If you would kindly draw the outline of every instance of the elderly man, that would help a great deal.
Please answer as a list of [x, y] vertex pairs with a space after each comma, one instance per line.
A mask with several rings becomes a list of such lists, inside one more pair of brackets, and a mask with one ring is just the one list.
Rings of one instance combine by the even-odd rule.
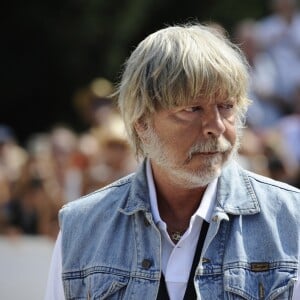
[[244, 170], [233, 159], [237, 151], [244, 118], [249, 101], [246, 96], [247, 86], [247, 66], [241, 52], [221, 34], [203, 25], [170, 26], [152, 34], [140, 43], [128, 59], [119, 88], [118, 97], [119, 105], [131, 143], [137, 155], [143, 158], [143, 163], [137, 172], [85, 197], [66, 205], [60, 212], [61, 231], [56, 244], [48, 285], [47, 299], [121, 299], [140, 300], [169, 299], [173, 300], [192, 299], [299, 299], [298, 277], [300, 229], [300, 190]]

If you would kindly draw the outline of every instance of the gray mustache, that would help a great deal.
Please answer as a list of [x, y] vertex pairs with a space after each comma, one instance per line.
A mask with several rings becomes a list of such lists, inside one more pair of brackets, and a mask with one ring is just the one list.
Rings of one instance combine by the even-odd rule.
[[191, 147], [189, 154], [190, 156], [197, 153], [206, 152], [225, 152], [231, 150], [233, 146], [232, 145], [230, 142], [223, 137], [216, 139], [212, 139], [205, 142], [198, 143]]

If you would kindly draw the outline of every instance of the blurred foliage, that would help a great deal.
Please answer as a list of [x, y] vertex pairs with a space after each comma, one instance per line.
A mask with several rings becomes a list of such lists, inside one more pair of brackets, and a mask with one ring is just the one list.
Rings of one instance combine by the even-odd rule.
[[32, 132], [47, 130], [54, 122], [63, 121], [80, 130], [83, 125], [74, 110], [72, 103], [72, 98], [76, 90], [86, 85], [95, 77], [105, 77], [114, 82], [118, 81], [123, 62], [140, 40], [150, 33], [168, 24], [182, 23], [188, 21], [215, 21], [221, 23], [230, 33], [236, 22], [244, 18], [259, 18], [266, 14], [267, 10], [265, 2], [260, 0], [242, 1], [238, 0], [182, 1], [158, 0], [112, 0], [108, 1], [102, 0], [31, 0], [8, 3], [3, 15], [1, 28], [2, 32], [1, 63], [2, 76], [1, 87], [2, 105], [0, 123], [6, 123], [12, 126], [20, 140], [24, 139]]

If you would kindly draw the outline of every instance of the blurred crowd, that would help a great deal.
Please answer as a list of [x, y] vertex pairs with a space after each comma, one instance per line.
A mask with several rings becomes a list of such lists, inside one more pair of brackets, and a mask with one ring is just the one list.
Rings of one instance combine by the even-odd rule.
[[[74, 104], [89, 129], [81, 133], [76, 133], [73, 129], [59, 123], [48, 132], [37, 133], [28, 138], [26, 145], [20, 146], [12, 129], [6, 124], [0, 125], [0, 234], [10, 235], [27, 234], [41, 234], [55, 239], [58, 231], [58, 223], [57, 214], [62, 205], [83, 195], [98, 189], [136, 169], [137, 163], [126, 140], [124, 126], [116, 108], [114, 100], [110, 97], [114, 90], [113, 85], [105, 79], [97, 78], [86, 87], [76, 92], [74, 96]], [[231, 38], [244, 52], [250, 66], [250, 78], [249, 97], [252, 101], [247, 118], [247, 123], [242, 139], [238, 159], [245, 168], [263, 175], [300, 187], [300, 17], [296, 0], [271, 0], [272, 14], [260, 20], [244, 20], [237, 24]], [[216, 23], [212, 23], [219, 31], [224, 29]]]
[[232, 36], [234, 42], [239, 44], [248, 61], [250, 70], [250, 80], [249, 97], [252, 101], [247, 118], [247, 127], [244, 134], [240, 156], [246, 167], [264, 175], [286, 182], [299, 187], [300, 183], [299, 173], [300, 157], [300, 15], [297, 0], [270, 0], [270, 7], [272, 11], [269, 15], [259, 20], [246, 19], [237, 24]]
[[25, 146], [21, 146], [17, 141], [11, 128], [6, 125], [0, 125], [0, 233], [8, 235], [29, 234], [41, 234], [55, 239], [58, 232], [58, 210], [66, 203], [98, 189], [127, 174], [133, 172], [136, 168], [137, 163], [127, 142], [123, 123], [117, 110], [114, 100], [110, 96], [113, 92], [112, 83], [102, 78], [94, 80], [89, 86], [77, 91], [74, 97], [74, 103], [85, 122], [89, 125], [89, 129], [81, 133], [76, 133], [73, 129], [61, 124], [57, 124], [48, 132], [36, 133], [29, 138]]

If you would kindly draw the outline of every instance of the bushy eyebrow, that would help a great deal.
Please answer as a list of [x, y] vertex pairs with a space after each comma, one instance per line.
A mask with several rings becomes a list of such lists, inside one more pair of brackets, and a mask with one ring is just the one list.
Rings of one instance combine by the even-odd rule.
[[182, 105], [177, 106], [179, 107], [183, 107], [182, 108], [186, 107], [203, 106], [203, 104], [208, 104], [206, 103], [213, 104], [234, 104], [232, 105], [237, 104], [237, 101], [233, 98], [232, 97], [228, 98], [219, 100], [221, 99], [199, 100], [198, 100], [194, 102], [187, 103]]

